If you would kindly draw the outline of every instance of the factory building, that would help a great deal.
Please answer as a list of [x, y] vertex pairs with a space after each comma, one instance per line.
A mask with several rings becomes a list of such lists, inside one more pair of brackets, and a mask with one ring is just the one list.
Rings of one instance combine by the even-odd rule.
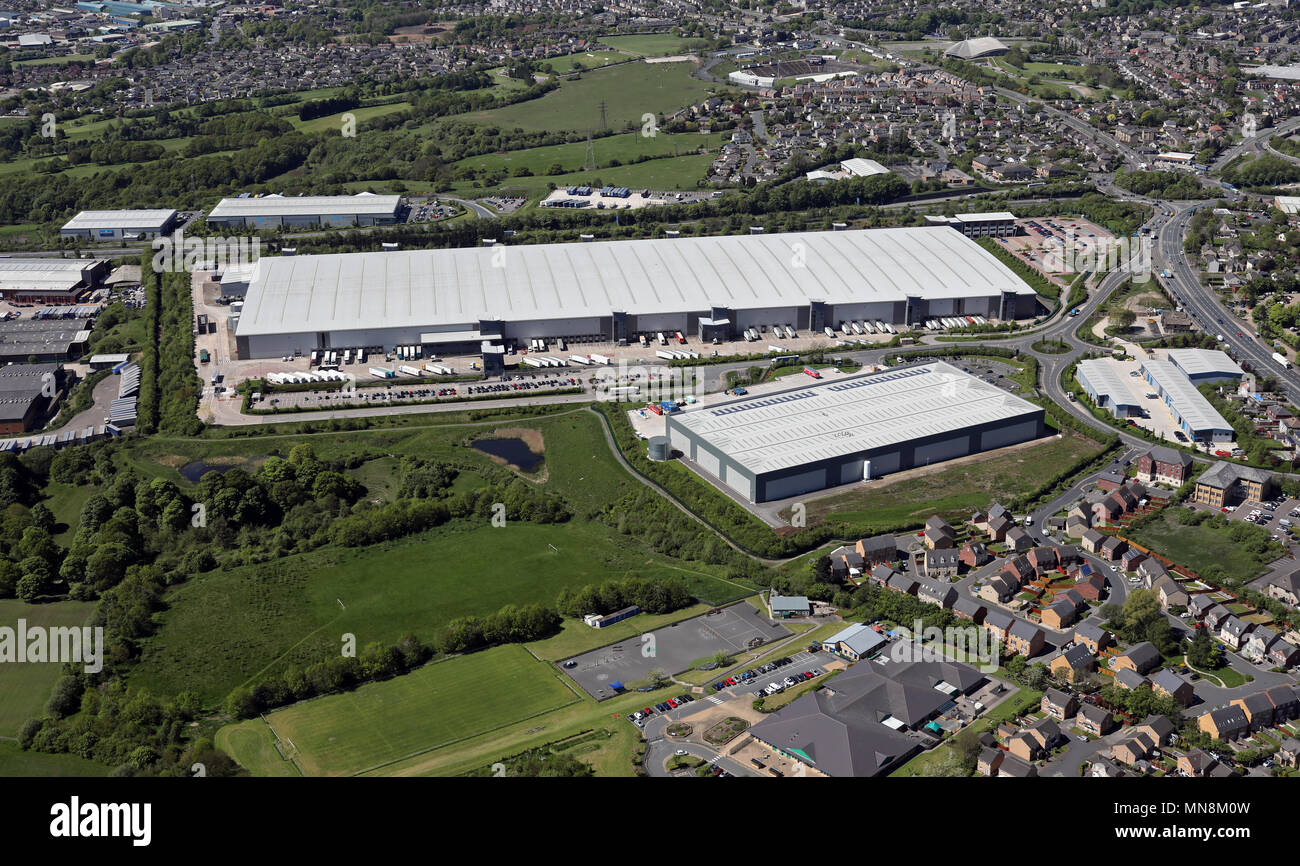
[[1116, 418], [1136, 418], [1143, 417], [1144, 408], [1123, 381], [1116, 366], [1106, 360], [1090, 359], [1080, 361], [1076, 368], [1075, 378], [1096, 406], [1109, 412]]
[[0, 434], [22, 433], [33, 429], [52, 407], [65, 387], [65, 372], [59, 364], [12, 364], [0, 368]]
[[62, 226], [60, 231], [63, 238], [79, 238], [100, 241], [150, 239], [170, 234], [175, 227], [178, 219], [178, 212], [172, 208], [151, 210], [114, 210], [82, 211]]
[[1181, 429], [1194, 441], [1211, 443], [1232, 441], [1236, 435], [1231, 425], [1209, 402], [1178, 366], [1171, 361], [1147, 360], [1142, 363], [1141, 375], [1164, 402]]
[[827, 381], [690, 410], [666, 417], [666, 431], [672, 445], [700, 472], [751, 502], [764, 502], [874, 478], [1039, 438], [1046, 434], [1043, 409], [943, 362], [933, 362]]
[[842, 320], [875, 320], [904, 325], [937, 316], [978, 315], [999, 321], [1037, 316], [1043, 307], [1035, 292], [997, 258], [969, 239], [944, 228], [890, 228], [869, 230], [638, 240], [260, 258], [247, 284], [245, 308], [236, 332], [240, 358], [274, 357], [326, 348], [388, 349], [397, 345], [419, 345], [438, 353], [477, 352], [483, 341], [509, 345], [540, 338], [580, 343], [635, 342], [638, 336], [677, 331], [707, 342], [732, 339], [747, 329], [783, 325], [818, 334]]
[[222, 199], [205, 218], [208, 224], [221, 227], [243, 227], [256, 229], [307, 228], [315, 226], [371, 226], [397, 223], [402, 196], [360, 193], [352, 196], [308, 196], [288, 197], [276, 194], [253, 197], [248, 195]]
[[1219, 350], [1187, 349], [1169, 349], [1167, 353], [1168, 360], [1195, 386], [1207, 383], [1232, 382], [1240, 382], [1245, 374], [1242, 368], [1225, 353]]
[[0, 298], [11, 302], [65, 305], [74, 303], [84, 294], [97, 286], [109, 272], [110, 264], [107, 260], [51, 258], [14, 258], [0, 259]]
[[1015, 222], [1016, 218], [1012, 212], [986, 212], [957, 214], [953, 216], [925, 216], [928, 226], [947, 226], [956, 230], [968, 237], [1010, 237], [1019, 234], [1019, 229]]

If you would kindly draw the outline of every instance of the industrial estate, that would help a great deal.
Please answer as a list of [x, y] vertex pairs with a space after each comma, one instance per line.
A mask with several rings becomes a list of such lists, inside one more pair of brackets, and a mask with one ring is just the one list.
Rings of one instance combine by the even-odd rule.
[[[975, 1], [929, 10], [889, 3], [376, 4], [91, 2], [65, 7], [32, 0], [0, 16], [0, 619], [0, 777], [244, 777], [356, 776], [730, 778], [1068, 778], [1300, 777], [1300, 372], [1300, 13], [1283, 3], [1042, 6]], [[34, 662], [11, 634], [78, 636], [78, 657]]]

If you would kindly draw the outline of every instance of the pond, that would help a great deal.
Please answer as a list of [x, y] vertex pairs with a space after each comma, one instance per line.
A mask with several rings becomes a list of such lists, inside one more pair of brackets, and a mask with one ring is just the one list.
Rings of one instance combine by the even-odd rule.
[[484, 453], [503, 459], [506, 463], [514, 466], [525, 472], [529, 472], [542, 462], [542, 456], [531, 451], [523, 440], [515, 438], [503, 438], [501, 439], [481, 439], [473, 442], [472, 447]]
[[205, 474], [213, 471], [224, 474], [235, 467], [228, 465], [211, 465], [207, 464], [202, 461], [194, 461], [182, 466], [179, 470], [180, 474], [187, 480], [193, 483], [198, 483], [201, 477]]

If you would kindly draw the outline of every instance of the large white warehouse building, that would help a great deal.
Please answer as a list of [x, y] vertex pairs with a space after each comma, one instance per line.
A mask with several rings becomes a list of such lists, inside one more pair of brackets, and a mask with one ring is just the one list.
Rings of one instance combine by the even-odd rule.
[[274, 194], [256, 197], [247, 195], [222, 199], [206, 217], [206, 222], [214, 226], [264, 228], [304, 228], [314, 226], [370, 226], [396, 223], [401, 206], [401, 196], [359, 193], [351, 196], [301, 196], [291, 197]]
[[812, 384], [667, 415], [666, 430], [672, 447], [691, 461], [693, 467], [751, 502], [765, 502], [878, 477], [1039, 438], [1045, 434], [1044, 409], [943, 362], [932, 362]]
[[616, 342], [662, 331], [680, 331], [707, 341], [729, 338], [747, 328], [778, 324], [818, 332], [841, 321], [868, 319], [908, 325], [934, 316], [975, 315], [1007, 320], [1035, 316], [1041, 303], [1031, 288], [988, 251], [949, 228], [891, 228], [870, 230], [639, 240], [262, 258], [251, 277], [236, 334], [240, 357], [270, 357], [325, 348], [385, 349], [400, 344], [474, 349], [484, 340], [520, 341], [532, 338], [562, 338], [572, 342]]

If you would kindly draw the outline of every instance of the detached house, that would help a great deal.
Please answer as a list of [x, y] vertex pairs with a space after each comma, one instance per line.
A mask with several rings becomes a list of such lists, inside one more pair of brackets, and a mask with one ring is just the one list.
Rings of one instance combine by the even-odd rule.
[[1106, 630], [1100, 626], [1090, 621], [1085, 621], [1076, 627], [1074, 637], [1075, 642], [1086, 645], [1091, 653], [1095, 654], [1105, 649], [1113, 643], [1113, 636]]
[[1040, 704], [1041, 710], [1048, 716], [1062, 722], [1074, 716], [1078, 712], [1079, 704], [1077, 699], [1072, 695], [1055, 688], [1048, 688], [1043, 694]]
[[1153, 690], [1157, 693], [1174, 699], [1183, 707], [1189, 706], [1194, 699], [1193, 686], [1166, 667], [1152, 675], [1150, 679]]
[[1063, 679], [1074, 684], [1080, 677], [1095, 670], [1095, 660], [1093, 655], [1084, 644], [1073, 643], [1061, 650], [1049, 663], [1049, 668], [1053, 675]]
[[1008, 633], [1007, 649], [1012, 654], [1023, 655], [1030, 659], [1038, 654], [1042, 649], [1045, 643], [1045, 635], [1041, 629], [1023, 620], [1016, 620], [1012, 625]]
[[1095, 705], [1086, 703], [1081, 705], [1075, 720], [1075, 724], [1084, 731], [1095, 736], [1103, 736], [1115, 729], [1117, 725], [1111, 712]]
[[1141, 642], [1131, 647], [1126, 651], [1115, 657], [1112, 666], [1116, 671], [1127, 668], [1144, 675], [1155, 667], [1160, 658], [1158, 650], [1149, 642]]

